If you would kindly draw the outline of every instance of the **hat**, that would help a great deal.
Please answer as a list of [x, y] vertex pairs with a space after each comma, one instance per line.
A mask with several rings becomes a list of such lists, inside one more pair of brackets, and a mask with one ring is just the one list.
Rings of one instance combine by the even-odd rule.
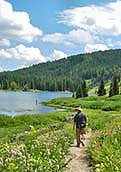
[[79, 111], [83, 111], [82, 110], [80, 107], [76, 107], [75, 110]]

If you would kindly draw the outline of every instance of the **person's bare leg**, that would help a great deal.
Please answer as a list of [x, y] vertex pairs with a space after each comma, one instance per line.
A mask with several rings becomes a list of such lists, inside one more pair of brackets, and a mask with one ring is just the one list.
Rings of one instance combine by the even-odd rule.
[[85, 138], [83, 132], [85, 131], [81, 130], [81, 142], [82, 146], [85, 146], [84, 143]]
[[82, 136], [82, 140], [85, 140], [85, 137], [83, 133]]
[[[80, 141], [82, 145], [82, 146], [86, 146], [84, 145], [84, 139], [81, 137], [81, 141]], [[82, 135], [81, 135], [82, 136]]]

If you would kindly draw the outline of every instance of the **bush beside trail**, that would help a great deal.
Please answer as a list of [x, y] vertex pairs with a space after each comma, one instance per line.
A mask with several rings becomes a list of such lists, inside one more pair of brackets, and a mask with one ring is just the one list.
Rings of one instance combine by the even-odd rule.
[[[90, 158], [90, 161], [94, 168], [94, 170], [92, 171], [99, 172], [120, 172], [121, 170], [121, 115], [114, 116], [114, 114], [112, 118], [108, 113], [108, 116], [103, 116], [101, 120], [101, 128], [100, 126], [98, 121], [97, 124], [97, 128], [95, 125], [95, 131], [93, 135], [92, 141], [88, 149], [88, 153]], [[94, 120], [96, 124], [96, 119]]]

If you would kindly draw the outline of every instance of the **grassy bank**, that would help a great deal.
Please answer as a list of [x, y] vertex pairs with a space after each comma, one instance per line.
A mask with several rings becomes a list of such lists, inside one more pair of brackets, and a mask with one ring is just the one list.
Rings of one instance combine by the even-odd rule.
[[40, 130], [41, 129], [46, 132], [47, 131], [54, 128], [54, 127], [58, 129], [62, 128], [67, 124], [66, 117], [70, 113], [66, 112], [61, 112], [57, 111], [59, 112], [52, 112], [47, 114], [39, 115], [21, 115], [12, 117], [10, 116], [0, 115], [0, 143], [3, 142], [8, 141], [10, 138], [11, 140], [16, 137], [17, 134], [27, 131], [29, 131], [31, 126], [33, 126], [36, 130]]
[[121, 172], [121, 102], [121, 96], [115, 96], [110, 98], [106, 97], [90, 97], [78, 99], [70, 98], [61, 98], [52, 100], [47, 103], [48, 105], [53, 106], [60, 108], [67, 108], [73, 110], [76, 106], [80, 106], [84, 109], [82, 110], [87, 114], [88, 120], [88, 126], [93, 129], [92, 130], [92, 140], [90, 145], [88, 149], [88, 154], [90, 158], [90, 163], [92, 164], [94, 172]]
[[104, 111], [115, 111], [119, 110], [120, 112], [121, 108], [121, 96], [116, 96], [109, 98], [110, 97], [105, 97], [91, 96], [93, 97], [89, 97], [78, 99], [77, 99], [70, 97], [60, 98], [51, 100], [48, 102], [43, 103], [46, 105], [55, 107], [64, 109], [65, 108], [72, 110], [77, 106], [81, 106], [82, 108], [89, 109], [96, 109], [94, 110], [100, 109]]

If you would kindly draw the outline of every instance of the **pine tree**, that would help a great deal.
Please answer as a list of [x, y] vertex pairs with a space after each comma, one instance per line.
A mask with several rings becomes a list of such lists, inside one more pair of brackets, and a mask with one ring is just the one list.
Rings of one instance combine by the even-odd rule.
[[113, 85], [114, 95], [118, 95], [119, 94], [119, 90], [118, 81], [117, 77], [114, 77], [114, 79], [113, 83], [114, 81]]
[[87, 97], [88, 96], [87, 85], [86, 87], [86, 82], [85, 80], [82, 84], [82, 87], [83, 97]]
[[73, 97], [75, 97], [75, 94], [73, 90], [72, 98]]
[[105, 81], [101, 80], [97, 93], [98, 96], [102, 96], [106, 95], [106, 91], [105, 87], [104, 82]]
[[113, 88], [113, 82], [111, 82], [110, 87], [109, 93], [109, 97], [112, 97], [114, 95]]
[[109, 97], [116, 95], [120, 94], [119, 93], [119, 89], [118, 80], [116, 76], [115, 76], [112, 81], [110, 86]]
[[82, 86], [80, 86], [77, 90], [76, 94], [76, 98], [80, 98], [84, 96], [83, 95]]

